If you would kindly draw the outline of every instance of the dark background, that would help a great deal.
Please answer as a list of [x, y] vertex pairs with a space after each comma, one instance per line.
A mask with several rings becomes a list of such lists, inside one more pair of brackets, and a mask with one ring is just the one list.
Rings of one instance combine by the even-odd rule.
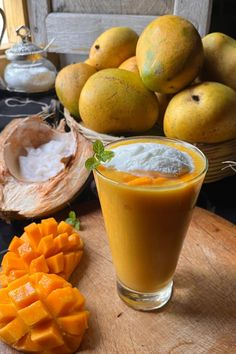
[[213, 6], [212, 11], [211, 22], [209, 32], [221, 32], [226, 34], [236, 39], [236, 0], [213, 0]]

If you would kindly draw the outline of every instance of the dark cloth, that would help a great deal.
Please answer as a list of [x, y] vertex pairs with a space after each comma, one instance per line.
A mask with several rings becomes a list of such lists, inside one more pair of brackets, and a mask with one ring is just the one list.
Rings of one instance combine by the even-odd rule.
[[[0, 131], [15, 117], [10, 117], [13, 115], [17, 116], [18, 115], [32, 115], [41, 112], [44, 106], [37, 103], [31, 102], [32, 101], [41, 102], [50, 105], [51, 101], [56, 98], [55, 92], [51, 91], [50, 93], [44, 94], [32, 94], [28, 95], [23, 93], [13, 93], [8, 91], [0, 90]], [[22, 118], [23, 116], [19, 117], [14, 118]], [[7, 104], [8, 100], [10, 102]]]

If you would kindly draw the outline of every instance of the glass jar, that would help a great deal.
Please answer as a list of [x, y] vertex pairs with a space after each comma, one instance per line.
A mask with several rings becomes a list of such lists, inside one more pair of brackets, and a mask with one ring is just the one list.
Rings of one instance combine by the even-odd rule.
[[40, 48], [28, 40], [30, 33], [29, 29], [25, 26], [21, 26], [16, 32], [22, 38], [21, 42], [16, 44], [5, 52], [7, 59], [11, 62], [6, 67], [4, 73], [4, 79], [8, 90], [13, 91], [31, 93], [42, 92], [46, 92], [54, 87], [57, 72], [55, 66], [47, 59], [45, 50]]

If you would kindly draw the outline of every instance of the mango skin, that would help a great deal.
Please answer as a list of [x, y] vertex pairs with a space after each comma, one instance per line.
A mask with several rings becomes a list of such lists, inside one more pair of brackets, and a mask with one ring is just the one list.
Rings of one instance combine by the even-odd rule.
[[164, 132], [167, 137], [180, 139], [192, 143], [217, 143], [236, 138], [236, 92], [227, 86], [214, 82], [205, 82], [185, 89], [174, 96], [169, 103], [164, 116]]
[[137, 44], [136, 53], [136, 57], [139, 70], [142, 79], [144, 83], [150, 90], [162, 93], [170, 94], [178, 92], [192, 82], [198, 74], [203, 63], [203, 48], [201, 38], [194, 26], [187, 20], [178, 16], [172, 15], [164, 15], [151, 22], [144, 30], [140, 36]]
[[129, 27], [112, 27], [106, 31], [101, 34], [95, 41], [91, 47], [89, 55], [89, 59], [90, 65], [94, 66], [98, 70], [109, 68], [117, 68], [124, 61], [130, 57], [135, 55], [136, 46], [138, 39], [138, 34]]
[[97, 132], [104, 133], [143, 132], [151, 128], [156, 122], [158, 117], [159, 109], [158, 101], [154, 93], [148, 90], [144, 85], [139, 75], [129, 71], [116, 68], [114, 69], [106, 69], [99, 71], [88, 79], [81, 92], [79, 103], [79, 110], [81, 118], [84, 122], [85, 126]]
[[138, 66], [137, 65], [136, 56], [132, 56], [134, 57], [131, 57], [124, 61], [119, 67], [121, 69], [127, 70], [135, 73], [139, 74]]
[[166, 94], [162, 94], [157, 92], [155, 93], [159, 103], [159, 110], [158, 125], [161, 127], [163, 127], [163, 123], [165, 112], [170, 101], [173, 96], [174, 95]]
[[236, 40], [222, 33], [217, 32], [206, 35], [202, 40], [204, 51], [204, 63], [202, 71], [202, 75], [203, 80], [216, 81], [224, 84], [236, 90]]
[[61, 69], [57, 75], [55, 83], [55, 87], [56, 93], [60, 101], [64, 107], [68, 109], [71, 114], [75, 117], [79, 117], [78, 105], [79, 97], [83, 86], [89, 77], [96, 72], [95, 68], [87, 64], [82, 62], [83, 63], [70, 64]]

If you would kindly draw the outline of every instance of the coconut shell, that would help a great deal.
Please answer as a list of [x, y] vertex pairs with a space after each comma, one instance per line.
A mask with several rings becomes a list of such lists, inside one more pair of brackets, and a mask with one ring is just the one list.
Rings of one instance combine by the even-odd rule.
[[[78, 123], [71, 117], [61, 120], [60, 124], [55, 128], [51, 126], [40, 116], [32, 116], [22, 119], [16, 119], [10, 122], [0, 134], [0, 217], [6, 220], [24, 218], [31, 218], [47, 216], [61, 209], [76, 196], [84, 185], [90, 174], [85, 167], [85, 162], [92, 154], [92, 144], [79, 133]], [[25, 148], [30, 146], [37, 147], [50, 141], [52, 139], [57, 140], [68, 139], [68, 144], [74, 144], [73, 150], [75, 153], [64, 161], [65, 168], [55, 176], [44, 182], [35, 182], [27, 181], [21, 176], [20, 172], [18, 159], [20, 155], [24, 154]], [[65, 131], [66, 123], [70, 128], [70, 132]]]

